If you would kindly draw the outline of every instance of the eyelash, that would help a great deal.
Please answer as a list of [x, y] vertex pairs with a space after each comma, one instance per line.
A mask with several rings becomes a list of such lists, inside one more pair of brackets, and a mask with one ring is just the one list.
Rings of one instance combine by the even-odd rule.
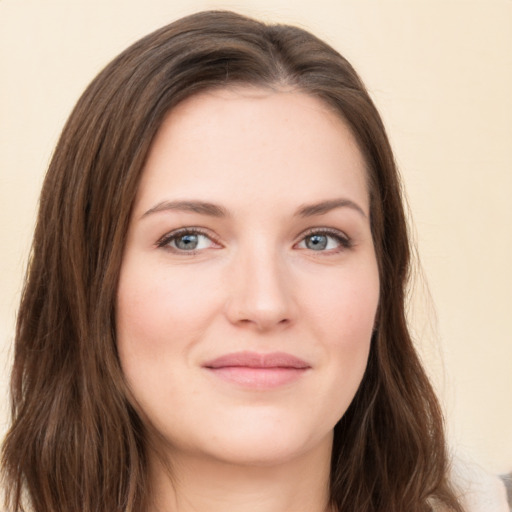
[[171, 232], [166, 234], [162, 237], [156, 242], [156, 248], [162, 248], [167, 249], [175, 253], [180, 254], [197, 254], [200, 250], [191, 250], [187, 251], [173, 247], [169, 245], [173, 240], [176, 240], [182, 236], [187, 235], [202, 235], [206, 237], [214, 243], [218, 244], [217, 240], [207, 231], [200, 228], [194, 227], [186, 227]]
[[329, 228], [312, 228], [301, 235], [300, 243], [304, 241], [307, 238], [315, 235], [326, 236], [330, 237], [336, 240], [339, 245], [335, 250], [323, 251], [315, 251], [311, 249], [311, 252], [316, 252], [330, 254], [335, 254], [352, 248], [353, 244], [352, 240], [346, 235], [342, 232], [335, 229]]
[[[167, 249], [175, 253], [180, 254], [195, 255], [203, 249], [195, 250], [185, 250], [169, 246], [171, 242], [185, 235], [202, 235], [206, 237], [215, 244], [220, 244], [208, 231], [195, 227], [186, 227], [167, 233], [156, 242], [156, 247]], [[328, 228], [313, 228], [302, 234], [300, 240], [294, 246], [302, 242], [309, 237], [316, 235], [325, 236], [335, 239], [339, 246], [335, 250], [321, 251], [316, 251], [309, 249], [312, 252], [326, 253], [329, 254], [338, 253], [353, 247], [353, 243], [351, 239], [343, 233], [337, 230]]]

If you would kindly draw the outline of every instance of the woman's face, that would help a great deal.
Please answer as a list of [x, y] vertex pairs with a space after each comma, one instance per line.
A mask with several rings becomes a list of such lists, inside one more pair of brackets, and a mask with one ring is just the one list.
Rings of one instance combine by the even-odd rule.
[[117, 335], [120, 363], [139, 409], [164, 440], [169, 456], [190, 455], [247, 464], [270, 464], [295, 458], [313, 450], [330, 450], [333, 429], [351, 402], [365, 372], [379, 296], [379, 277], [369, 221], [369, 199], [363, 158], [346, 124], [319, 100], [300, 92], [273, 92], [246, 87], [202, 93], [183, 102], [168, 115], [155, 140], [144, 169], [133, 212], [122, 264], [117, 301]]

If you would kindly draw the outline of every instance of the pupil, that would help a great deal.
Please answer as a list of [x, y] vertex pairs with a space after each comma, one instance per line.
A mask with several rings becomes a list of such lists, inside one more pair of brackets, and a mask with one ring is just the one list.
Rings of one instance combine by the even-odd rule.
[[322, 250], [326, 248], [327, 244], [327, 236], [323, 235], [317, 235], [312, 235], [308, 237], [307, 236], [306, 245], [309, 249], [316, 250]]
[[188, 235], [183, 235], [179, 237], [176, 241], [176, 244], [177, 248], [187, 250], [192, 250], [196, 248], [198, 244], [198, 236], [194, 234], [186, 234]]

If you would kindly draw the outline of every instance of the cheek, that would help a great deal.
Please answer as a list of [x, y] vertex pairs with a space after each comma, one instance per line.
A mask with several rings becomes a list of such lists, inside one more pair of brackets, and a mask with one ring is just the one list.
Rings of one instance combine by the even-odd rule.
[[[309, 287], [310, 292], [308, 297], [306, 306], [311, 315], [315, 318], [314, 326], [323, 332], [323, 334], [318, 333], [318, 338], [324, 339], [338, 347], [357, 350], [358, 346], [369, 342], [374, 326], [376, 313], [379, 301], [379, 279], [377, 265], [370, 260], [369, 264], [361, 265], [354, 265], [349, 268], [342, 269], [337, 273], [326, 274], [324, 279], [320, 277], [314, 288]], [[302, 296], [308, 296], [305, 292]]]
[[211, 282], [206, 285], [202, 279], [191, 279], [189, 273], [164, 267], [149, 268], [135, 258], [127, 258], [123, 264], [118, 288], [116, 314], [117, 345], [123, 369], [128, 379], [144, 379], [147, 375], [155, 376], [159, 370], [165, 371], [175, 362], [182, 360], [179, 356], [199, 339], [212, 318], [216, 302], [215, 288]]
[[[172, 414], [162, 411], [162, 404], [166, 404], [165, 411], [185, 408], [187, 404], [185, 400], [186, 394], [173, 392], [187, 379], [190, 349], [196, 344], [210, 319], [214, 301], [212, 294], [201, 292], [199, 281], [193, 280], [184, 272], [171, 272], [169, 268], [153, 268], [149, 270], [135, 258], [126, 258], [122, 268], [117, 296], [116, 315], [117, 344], [121, 367], [131, 392], [134, 407], [159, 430], [167, 431], [176, 419]], [[195, 394], [194, 384], [189, 378], [188, 393]]]
[[[322, 287], [317, 287], [317, 293], [311, 295], [309, 302], [309, 309], [315, 320], [312, 325], [315, 330], [314, 338], [323, 342], [323, 348], [326, 349], [325, 371], [326, 385], [330, 390], [324, 395], [327, 400], [325, 406], [335, 423], [339, 420], [350, 404], [363, 378], [367, 363], [379, 300], [379, 279], [376, 265], [367, 265], [361, 268], [353, 267], [347, 272], [341, 271], [334, 281], [324, 282]], [[333, 287], [332, 282], [340, 283]]]
[[128, 258], [123, 264], [117, 296], [117, 324], [118, 332], [125, 333], [129, 330], [132, 337], [137, 334], [140, 339], [180, 334], [180, 329], [189, 329], [194, 325], [199, 325], [200, 318], [208, 318], [208, 310], [212, 308], [215, 298], [214, 285], [199, 274], [192, 274], [185, 269], [171, 268], [165, 265], [150, 266], [140, 258]]

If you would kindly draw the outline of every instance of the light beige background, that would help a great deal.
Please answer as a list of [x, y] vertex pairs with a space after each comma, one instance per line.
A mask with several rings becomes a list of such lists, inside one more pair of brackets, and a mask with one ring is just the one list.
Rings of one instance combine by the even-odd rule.
[[300, 1], [286, 0], [215, 1], [179, 0], [0, 0], [0, 403], [0, 430], [4, 432], [7, 422], [7, 378], [16, 305], [18, 301], [42, 177], [62, 125], [83, 88], [111, 58], [142, 35], [185, 14], [207, 8], [229, 8], [265, 19], [301, 24], [331, 43], [352, 62], [367, 84], [387, 125], [407, 190], [425, 279], [418, 279], [411, 315], [415, 336], [445, 406], [451, 443], [455, 450], [493, 472], [512, 471], [512, 69], [512, 0], [455, 1], [415, 0]]

